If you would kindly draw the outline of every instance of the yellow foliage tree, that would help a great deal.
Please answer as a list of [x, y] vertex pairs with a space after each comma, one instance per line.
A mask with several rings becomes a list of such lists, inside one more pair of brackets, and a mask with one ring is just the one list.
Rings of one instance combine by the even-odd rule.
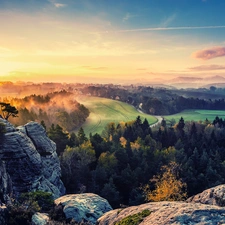
[[155, 201], [153, 202], [162, 201], [181, 201], [186, 199], [187, 198], [186, 187], [186, 183], [182, 182], [182, 180], [178, 178], [178, 164], [174, 162], [172, 162], [167, 166], [162, 166], [161, 170], [161, 174], [154, 176], [154, 177], [151, 182], [155, 182], [155, 187], [156, 187], [154, 191], [149, 190], [149, 185], [144, 186], [144, 191], [146, 195], [146, 200], [149, 201]]

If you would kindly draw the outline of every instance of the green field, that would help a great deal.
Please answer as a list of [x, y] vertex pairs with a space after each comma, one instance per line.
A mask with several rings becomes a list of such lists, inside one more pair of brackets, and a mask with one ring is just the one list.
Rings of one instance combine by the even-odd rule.
[[182, 116], [184, 119], [184, 121], [203, 121], [207, 118], [211, 123], [215, 118], [217, 116], [221, 118], [225, 118], [225, 111], [219, 110], [186, 110], [179, 113], [168, 116], [164, 116], [165, 120], [169, 121], [174, 118], [177, 123]]
[[82, 126], [86, 135], [98, 133], [101, 134], [104, 129], [108, 123], [113, 122], [117, 124], [120, 122], [126, 122], [131, 121], [136, 119], [139, 114], [140, 116], [143, 121], [145, 117], [148, 121], [150, 125], [158, 121], [157, 120], [156, 118], [150, 115], [138, 112], [134, 107], [128, 104], [118, 101], [104, 98], [87, 96], [79, 96], [81, 97], [75, 99], [89, 109], [90, 113], [90, 114], [86, 121]]

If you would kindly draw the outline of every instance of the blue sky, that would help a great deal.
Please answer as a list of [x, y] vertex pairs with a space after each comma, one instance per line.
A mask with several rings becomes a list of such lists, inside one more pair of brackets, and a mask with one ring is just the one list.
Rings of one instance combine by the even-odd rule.
[[107, 82], [111, 80], [118, 82], [125, 80], [133, 80], [170, 79], [177, 76], [198, 76], [225, 75], [225, 12], [225, 0], [219, 0], [120, 0], [26, 0], [22, 1], [16, 0], [0, 0], [0, 25], [1, 29], [0, 44], [0, 80], [27, 80], [36, 82], [43, 81], [92, 82], [92, 81]]

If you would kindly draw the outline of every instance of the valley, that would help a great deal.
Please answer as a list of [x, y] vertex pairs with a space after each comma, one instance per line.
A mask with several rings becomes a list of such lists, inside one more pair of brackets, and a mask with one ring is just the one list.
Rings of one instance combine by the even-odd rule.
[[79, 97], [75, 99], [82, 104], [87, 108], [89, 109], [90, 113], [90, 115], [82, 126], [86, 135], [88, 135], [91, 133], [97, 133], [101, 134], [104, 129], [108, 123], [114, 122], [116, 125], [122, 122], [124, 123], [135, 120], [138, 116], [140, 116], [142, 120], [147, 119], [149, 123], [149, 124], [153, 124], [157, 122], [157, 118], [151, 115], [145, 113], [141, 113], [134, 107], [133, 106], [126, 103], [110, 99], [97, 97], [85, 96], [79, 96]]

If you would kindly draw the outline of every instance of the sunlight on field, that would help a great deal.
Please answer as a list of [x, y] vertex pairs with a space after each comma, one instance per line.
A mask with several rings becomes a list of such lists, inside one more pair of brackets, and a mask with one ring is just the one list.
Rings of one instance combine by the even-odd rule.
[[136, 119], [138, 115], [140, 115], [142, 120], [147, 119], [150, 125], [156, 122], [157, 120], [156, 118], [150, 115], [141, 113], [137, 111], [134, 107], [128, 104], [119, 101], [103, 98], [97, 97], [81, 96], [75, 100], [82, 104], [90, 110], [90, 115], [82, 126], [84, 130], [87, 135], [91, 134], [97, 133], [101, 134], [107, 124], [111, 122], [115, 122], [117, 124], [121, 122], [126, 122], [131, 121]]
[[225, 111], [219, 110], [186, 110], [180, 113], [164, 117], [165, 119], [170, 121], [171, 119], [175, 119], [175, 120], [177, 123], [182, 116], [184, 119], [184, 121], [202, 121], [206, 120], [206, 117], [211, 123], [215, 118], [217, 116], [221, 118], [225, 118]]

